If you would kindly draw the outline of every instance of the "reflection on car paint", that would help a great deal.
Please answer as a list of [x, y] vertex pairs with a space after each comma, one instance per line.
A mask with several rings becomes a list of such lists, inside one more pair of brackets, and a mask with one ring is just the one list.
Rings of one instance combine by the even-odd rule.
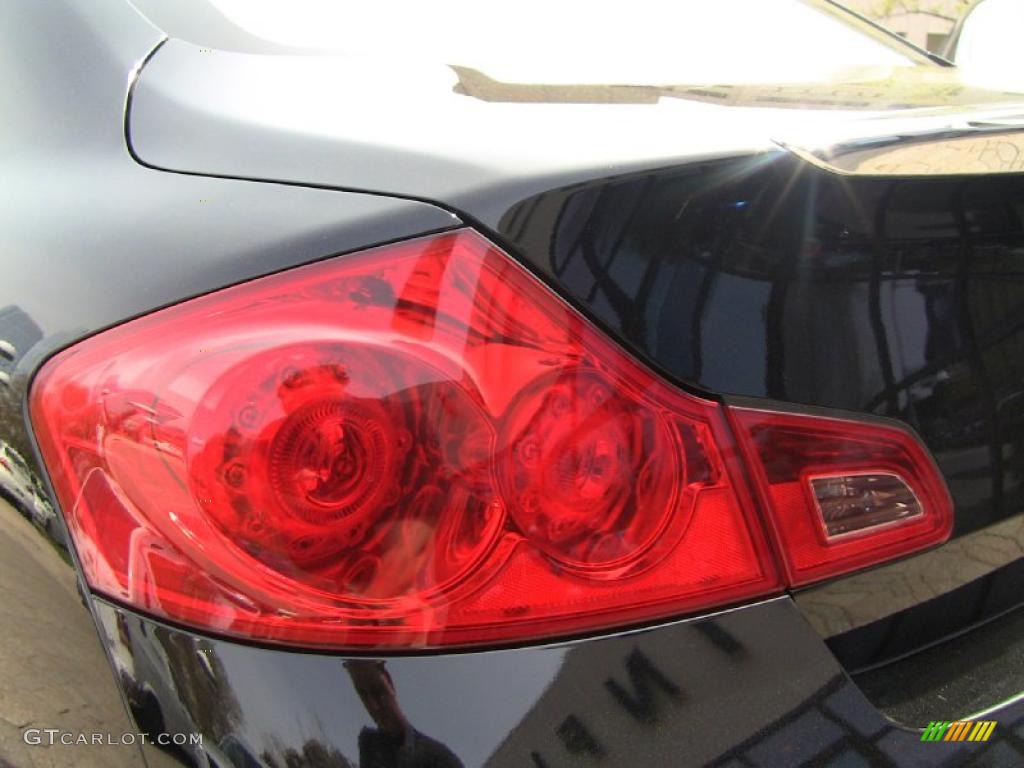
[[[921, 730], [900, 727], [883, 717], [861, 694], [785, 597], [761, 605], [658, 628], [538, 648], [418, 657], [348, 658], [265, 650], [191, 635], [97, 602], [104, 628], [126, 623], [127, 633], [104, 632], [113, 656], [135, 672], [131, 685], [155, 689], [176, 685], [173, 700], [184, 703], [177, 728], [193, 728], [221, 752], [229, 748], [253, 761], [239, 765], [313, 765], [315, 755], [333, 765], [362, 765], [371, 754], [392, 756], [388, 765], [417, 765], [394, 758], [397, 744], [420, 746], [444, 765], [533, 766], [646, 765], [914, 765], [1018, 765], [1024, 757], [1024, 742], [1014, 730], [1024, 727], [1024, 700], [1005, 709], [989, 742], [921, 743]], [[253, 672], [260, 669], [270, 676], [261, 684], [267, 698], [259, 707], [241, 691], [254, 689]], [[405, 731], [412, 725], [425, 737], [397, 740], [387, 735]], [[176, 677], [152, 662], [182, 666]], [[140, 654], [150, 659], [133, 667], [130, 659]], [[154, 645], [165, 650], [155, 654], [144, 646]], [[174, 656], [173, 648], [194, 649]]]
[[[917, 179], [855, 178], [826, 173], [784, 153], [711, 161], [557, 188], [523, 199], [504, 213], [498, 226], [512, 248], [646, 360], [681, 382], [732, 395], [893, 417], [914, 428], [929, 446], [945, 476], [957, 506], [954, 539], [1024, 515], [1024, 410], [1018, 408], [1024, 389], [1024, 183], [1015, 176]], [[856, 607], [861, 624], [908, 609], [906, 591], [873, 590]], [[845, 579], [821, 587], [819, 603], [835, 596], [830, 631], [844, 632]], [[948, 591], [980, 577], [976, 568], [954, 568], [937, 581]], [[997, 558], [988, 571], [1006, 562]]]

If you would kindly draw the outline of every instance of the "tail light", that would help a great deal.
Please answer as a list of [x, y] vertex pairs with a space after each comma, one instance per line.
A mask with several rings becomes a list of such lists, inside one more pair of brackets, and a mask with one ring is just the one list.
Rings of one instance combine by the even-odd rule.
[[[202, 629], [253, 639], [314, 647], [430, 647], [538, 639], [667, 617], [780, 591], [784, 582], [770, 545], [800, 550], [783, 558], [785, 573], [805, 580], [909, 551], [897, 541], [906, 529], [917, 548], [949, 534], [948, 497], [925, 453], [914, 442], [850, 437], [861, 426], [835, 422], [819, 434], [754, 411], [737, 412], [738, 447], [722, 405], [674, 389], [643, 368], [503, 253], [471, 231], [459, 231], [314, 264], [210, 294], [136, 320], [81, 342], [45, 364], [32, 389], [31, 415], [87, 581], [96, 592], [151, 614]], [[867, 475], [902, 503], [919, 503], [900, 522], [878, 509], [859, 514], [834, 498]], [[781, 474], [771, 459], [776, 439], [803, 451]], [[777, 517], [766, 534], [754, 496]], [[831, 535], [837, 525], [855, 528], [849, 540]], [[878, 535], [886, 542], [873, 549], [860, 544]]]
[[953, 510], [947, 487], [930, 456], [916, 438], [902, 428], [874, 422], [851, 422], [830, 418], [736, 408], [730, 411], [754, 472], [755, 482], [770, 512], [787, 581], [796, 586], [898, 557], [943, 542], [951, 533]]

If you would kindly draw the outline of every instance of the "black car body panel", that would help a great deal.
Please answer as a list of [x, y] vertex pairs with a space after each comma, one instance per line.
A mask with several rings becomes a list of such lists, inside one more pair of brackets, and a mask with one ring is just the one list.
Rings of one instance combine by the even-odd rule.
[[972, 113], [1021, 113], [1021, 95], [980, 90], [960, 81], [952, 68], [892, 69], [845, 88], [842, 81], [806, 86], [779, 85], [708, 88], [539, 87], [501, 83], [466, 68], [401, 59], [249, 53], [209, 48], [172, 38], [154, 54], [135, 84], [128, 119], [131, 147], [141, 163], [168, 170], [341, 187], [443, 202], [492, 227], [519, 201], [552, 189], [643, 171], [690, 165], [704, 159], [744, 156], [777, 150], [780, 142], [800, 144], [805, 137], [883, 135], [971, 119]]
[[658, 766], [921, 765], [1016, 765], [1024, 754], [1024, 741], [1014, 734], [1024, 722], [1024, 701], [1001, 711], [1001, 741], [990, 743], [982, 754], [962, 743], [921, 744], [919, 732], [892, 724], [864, 698], [787, 597], [647, 630], [534, 648], [440, 655], [349, 659], [248, 647], [194, 635], [134, 615], [97, 600], [104, 638], [119, 669], [130, 670], [133, 688], [174, 692], [164, 697], [182, 702], [185, 727], [206, 734], [209, 741], [248, 756], [270, 765], [306, 765], [310, 755], [333, 755], [328, 765], [375, 765], [369, 747], [378, 728], [371, 714], [376, 703], [360, 698], [347, 668], [383, 666], [394, 683], [398, 705], [415, 729], [445, 747], [456, 760], [417, 763], [410, 754], [394, 765], [588, 766], [603, 765]]
[[[549, 120], [503, 123], [472, 74], [441, 67], [437, 82], [446, 95], [462, 79], [468, 120], [457, 137], [424, 127], [435, 93], [402, 77], [370, 83], [376, 99], [412, 99], [401, 135], [347, 134], [327, 105], [334, 83], [322, 61], [213, 51], [167, 36], [121, 0], [6, 4], [0, 10], [0, 92], [19, 108], [5, 115], [0, 340], [0, 441], [25, 458], [35, 486], [45, 486], [26, 413], [31, 378], [50, 355], [89, 335], [160, 307], [278, 270], [389, 241], [474, 223], [646, 362], [689, 390], [897, 418], [916, 429], [937, 456], [958, 504], [956, 538], [939, 549], [790, 596], [662, 626], [546, 646], [378, 659], [286, 651], [197, 636], [87, 594], [59, 515], [37, 503], [0, 504], [0, 617], [8, 624], [0, 654], [0, 764], [104, 764], [262, 765], [356, 765], [373, 725], [348, 669], [383, 661], [407, 714], [435, 756], [449, 753], [466, 765], [1019, 765], [1024, 758], [1024, 705], [1018, 697], [987, 715], [1001, 724], [987, 744], [921, 744], [919, 730], [890, 722], [862, 690], [885, 688], [886, 679], [850, 678], [1012, 611], [1020, 604], [1022, 532], [1020, 325], [1023, 189], [1018, 178], [840, 180], [778, 148], [793, 121], [845, 122], [852, 116], [721, 105], [674, 95], [633, 94], [645, 104], [581, 104], [568, 125]], [[37, 747], [23, 741], [31, 727], [77, 732], [193, 731], [205, 735], [205, 749]], [[914, 714], [949, 720], [974, 709]], [[1020, 674], [995, 660], [991, 675]], [[579, 143], [579, 130], [601, 128]]]

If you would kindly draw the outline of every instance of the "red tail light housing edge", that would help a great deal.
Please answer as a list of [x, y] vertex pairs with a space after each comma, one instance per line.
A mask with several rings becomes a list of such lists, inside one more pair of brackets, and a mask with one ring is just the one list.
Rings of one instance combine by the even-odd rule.
[[259, 641], [317, 648], [417, 648], [522, 642], [628, 625], [735, 603], [880, 562], [942, 542], [950, 533], [953, 507], [939, 473], [921, 443], [901, 428], [727, 406], [683, 392], [642, 366], [507, 255], [472, 230], [460, 230], [335, 258], [221, 290], [132, 321], [78, 343], [46, 363], [32, 385], [31, 418], [87, 582], [96, 593], [196, 629]]

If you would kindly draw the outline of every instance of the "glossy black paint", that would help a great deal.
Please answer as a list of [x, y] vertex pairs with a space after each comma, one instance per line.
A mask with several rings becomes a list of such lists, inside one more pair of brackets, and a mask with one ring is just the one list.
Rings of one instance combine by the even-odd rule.
[[228, 750], [270, 766], [370, 766], [393, 729], [415, 729], [418, 744], [391, 765], [472, 766], [763, 766], [1018, 765], [1024, 758], [1024, 701], [1003, 710], [996, 738], [986, 745], [921, 744], [919, 732], [895, 726], [876, 711], [851, 682], [787, 598], [654, 629], [529, 649], [415, 657], [343, 659], [241, 646], [183, 632], [98, 601], [97, 611], [107, 646], [129, 690], [171, 692], [158, 697], [180, 705], [160, 718], [179, 729], [201, 732], [211, 757]]
[[[441, 202], [486, 225], [494, 225], [518, 202], [559, 187], [716, 159], [776, 151], [779, 142], [801, 146], [822, 140], [899, 135], [916, 128], [960, 125], [994, 109], [1019, 113], [1024, 94], [987, 91], [961, 79], [954, 68], [929, 62], [926, 54], [899, 44], [921, 66], [882, 68], [852, 80], [714, 86], [563, 84], [559, 78], [544, 84], [508, 82], [452, 62], [392, 56], [386, 51], [353, 60], [325, 55], [264, 55], [214, 24], [205, 29], [167, 17], [171, 38], [141, 71], [128, 117], [133, 149], [142, 163], [167, 170], [332, 186]], [[181, 0], [187, 5], [206, 6], [205, 0]]]
[[[158, 307], [252, 277], [376, 243], [475, 221], [648, 361], [691, 386], [900, 417], [920, 430], [944, 462], [964, 512], [956, 541], [930, 554], [799, 595], [679, 624], [537, 648], [381, 659], [406, 714], [434, 755], [452, 754], [465, 765], [810, 765], [1018, 765], [1024, 757], [1024, 714], [1020, 700], [999, 709], [996, 737], [987, 745], [920, 744], [917, 732], [892, 725], [866, 700], [822, 640], [887, 617], [912, 629], [921, 586], [906, 574], [917, 566], [950, 573], [946, 591], [991, 574], [992, 562], [973, 568], [969, 536], [1019, 521], [1019, 420], [992, 421], [1002, 408], [1016, 415], [1017, 377], [1019, 182], [941, 182], [952, 197], [896, 181], [855, 183], [853, 193], [780, 153], [748, 125], [725, 146], [717, 135], [685, 136], [673, 151], [636, 160], [625, 141], [573, 168], [557, 145], [535, 163], [511, 152], [498, 165], [466, 163], [455, 177], [429, 173], [438, 161], [352, 166], [324, 160], [338, 145], [281, 129], [250, 145], [229, 130], [208, 146], [205, 132], [183, 133], [185, 150], [221, 150], [162, 171], [136, 162], [125, 139], [125, 107], [135, 70], [165, 37], [120, 0], [0, 4], [0, 94], [19, 108], [5, 114], [0, 216], [0, 335], [15, 351], [0, 346], [0, 440], [26, 457], [29, 489], [0, 509], [0, 703], [0, 764], [142, 765], [143, 754], [131, 747], [41, 753], [21, 741], [26, 727], [76, 731], [197, 730], [207, 738], [207, 751], [144, 749], [146, 765], [251, 765], [267, 750], [276, 765], [356, 765], [363, 729], [381, 730], [365, 703], [388, 688], [372, 661], [243, 646], [171, 628], [84, 594], [60, 517], [47, 495], [24, 413], [31, 377], [49, 355], [87, 335]], [[847, 616], [850, 584], [858, 578], [872, 603]], [[713, 111], [696, 104], [685, 119], [696, 125]], [[390, 741], [370, 734], [361, 741], [386, 753]], [[359, 187], [424, 201], [329, 189]], [[185, 83], [201, 93], [218, 82], [198, 77]], [[148, 130], [175, 131], [150, 111]], [[284, 184], [209, 177], [203, 173], [292, 182]], [[904, 354], [914, 343], [923, 351], [916, 367]], [[1001, 557], [1014, 563], [1021, 553], [1008, 544]], [[635, 113], [624, 122], [642, 126], [650, 115]], [[979, 604], [968, 588], [957, 607]]]

